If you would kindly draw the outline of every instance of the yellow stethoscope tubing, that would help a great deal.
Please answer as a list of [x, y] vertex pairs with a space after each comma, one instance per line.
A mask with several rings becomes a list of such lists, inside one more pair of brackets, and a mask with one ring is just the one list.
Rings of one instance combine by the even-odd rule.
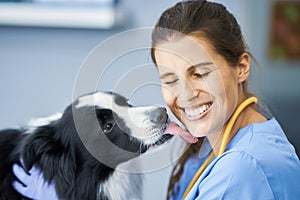
[[[256, 97], [250, 97], [241, 103], [235, 111], [229, 120], [224, 132], [220, 149], [218, 155], [219, 156], [223, 154], [229, 141], [229, 136], [234, 124], [236, 121], [241, 112], [248, 106], [253, 103], [257, 103], [257, 101], [258, 101]], [[183, 195], [183, 199], [185, 199], [192, 188], [196, 182], [208, 165], [212, 159], [214, 155], [214, 152], [212, 151], [206, 160], [199, 169], [196, 173], [185, 191]]]

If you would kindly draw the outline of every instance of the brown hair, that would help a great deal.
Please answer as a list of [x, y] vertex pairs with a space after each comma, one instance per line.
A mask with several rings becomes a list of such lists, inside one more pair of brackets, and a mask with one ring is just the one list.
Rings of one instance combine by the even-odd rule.
[[[222, 55], [229, 65], [234, 66], [238, 64], [241, 55], [246, 52], [253, 58], [249, 52], [247, 52], [247, 48], [242, 35], [240, 27], [235, 18], [223, 5], [203, 0], [194, 0], [190, 1], [183, 1], [178, 3], [164, 12], [162, 14], [155, 26], [152, 33], [152, 40], [151, 57], [156, 65], [155, 53], [155, 49], [160, 43], [172, 40], [180, 39], [184, 35], [192, 36], [208, 40], [214, 49], [218, 54]], [[184, 164], [189, 157], [199, 151], [202, 143], [202, 139], [196, 144], [190, 145], [178, 161], [172, 172], [168, 190], [168, 200], [171, 196], [175, 185], [180, 179], [183, 169]], [[247, 82], [244, 82], [243, 88], [246, 96], [252, 96], [252, 94], [247, 91]]]

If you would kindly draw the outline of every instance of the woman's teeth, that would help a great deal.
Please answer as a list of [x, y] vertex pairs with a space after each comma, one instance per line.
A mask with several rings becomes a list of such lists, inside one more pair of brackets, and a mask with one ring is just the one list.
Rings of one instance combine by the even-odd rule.
[[204, 113], [204, 112], [208, 110], [208, 108], [213, 104], [211, 103], [207, 103], [209, 104], [205, 104], [197, 108], [185, 108], [184, 110], [186, 114], [190, 117], [196, 117]]

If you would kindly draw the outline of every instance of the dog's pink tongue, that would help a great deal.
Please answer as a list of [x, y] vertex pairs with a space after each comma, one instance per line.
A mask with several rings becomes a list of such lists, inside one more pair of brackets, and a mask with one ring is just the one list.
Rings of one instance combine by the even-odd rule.
[[198, 140], [198, 138], [193, 136], [188, 132], [184, 130], [178, 125], [174, 122], [170, 122], [167, 127], [164, 133], [165, 134], [178, 135], [182, 137], [186, 142], [191, 143], [196, 143]]

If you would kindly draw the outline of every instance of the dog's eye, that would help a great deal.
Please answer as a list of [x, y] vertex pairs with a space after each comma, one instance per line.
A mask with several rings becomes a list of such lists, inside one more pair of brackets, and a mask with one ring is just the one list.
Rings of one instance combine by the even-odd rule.
[[108, 121], [104, 124], [103, 128], [103, 132], [105, 133], [109, 133], [113, 128], [115, 124], [114, 121]]

